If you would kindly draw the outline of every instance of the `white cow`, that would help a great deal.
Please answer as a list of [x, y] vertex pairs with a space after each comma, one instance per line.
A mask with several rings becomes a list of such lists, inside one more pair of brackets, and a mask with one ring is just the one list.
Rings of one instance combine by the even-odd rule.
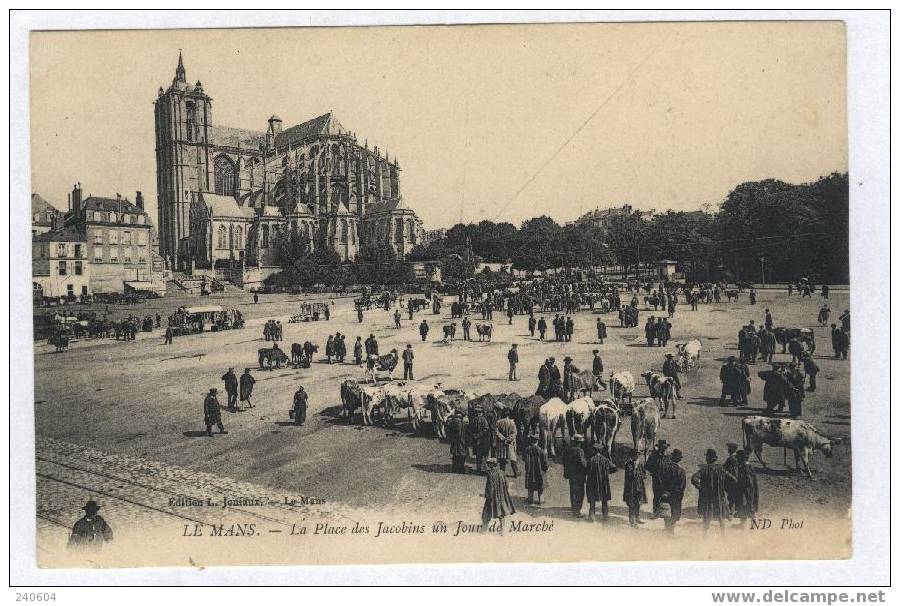
[[351, 422], [353, 413], [356, 408], [360, 409], [363, 425], [372, 425], [372, 413], [375, 408], [384, 404], [384, 386], [362, 384], [350, 379], [341, 383], [341, 396], [343, 406], [348, 418], [348, 422]]
[[409, 407], [409, 388], [404, 381], [399, 382], [393, 382], [382, 385], [384, 397], [384, 420], [386, 425], [393, 425], [394, 418], [400, 411], [401, 409], [406, 408], [410, 424], [415, 428], [416, 426]]
[[761, 464], [765, 467], [765, 463], [761, 458], [763, 444], [783, 447], [786, 467], [786, 449], [792, 449], [795, 456], [795, 464], [798, 471], [805, 472], [808, 477], [812, 477], [809, 465], [809, 458], [812, 451], [820, 449], [827, 458], [832, 457], [833, 447], [841, 443], [841, 438], [828, 438], [807, 421], [759, 416], [749, 416], [742, 419], [742, 426], [745, 449], [753, 451]]
[[683, 371], [694, 370], [699, 370], [701, 366], [700, 360], [702, 348], [702, 342], [698, 339], [693, 339], [685, 343], [676, 344], [678, 355], [679, 364]]
[[557, 430], [560, 430], [564, 440], [566, 436], [566, 414], [569, 409], [567, 404], [561, 398], [551, 398], [540, 407], [538, 415], [541, 433], [543, 439], [546, 452], [551, 456], [555, 456], [556, 452], [554, 444], [554, 437]]
[[660, 423], [659, 409], [656, 403], [650, 398], [646, 398], [634, 406], [631, 416], [631, 428], [634, 448], [645, 456], [649, 445], [654, 443]]
[[[574, 400], [567, 405], [567, 426], [570, 433], [578, 431], [577, 425], [580, 424], [585, 432], [591, 427], [591, 422], [593, 413], [597, 406], [591, 397], [585, 396]], [[568, 422], [569, 418], [573, 419], [571, 423]]]
[[621, 408], [624, 406], [626, 396], [630, 407], [635, 386], [635, 380], [632, 374], [628, 371], [621, 371], [610, 374], [610, 392], [615, 403]]
[[649, 369], [640, 375], [645, 379], [651, 397], [658, 402], [661, 409], [664, 407], [663, 418], [667, 418], [670, 404], [672, 408], [672, 419], [676, 419], [675, 400], [675, 385], [674, 378], [665, 376]]

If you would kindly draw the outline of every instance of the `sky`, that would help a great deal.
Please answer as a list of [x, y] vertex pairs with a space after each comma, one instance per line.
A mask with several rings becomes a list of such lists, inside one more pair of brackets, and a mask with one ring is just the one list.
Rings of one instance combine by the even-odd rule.
[[332, 110], [344, 127], [400, 161], [402, 197], [430, 229], [486, 219], [514, 222], [544, 214], [564, 223], [591, 209], [629, 204], [640, 209], [694, 210], [719, 203], [739, 183], [771, 177], [798, 184], [847, 168], [846, 50], [844, 25], [839, 22], [676, 23], [523, 25], [46, 32], [31, 33], [30, 58], [32, 190], [62, 209], [73, 183], [81, 181], [85, 195], [144, 194], [151, 217], [156, 218], [153, 100], [171, 83], [181, 48], [189, 83], [199, 80], [212, 99], [213, 123], [263, 131], [269, 116], [278, 113], [286, 128]]

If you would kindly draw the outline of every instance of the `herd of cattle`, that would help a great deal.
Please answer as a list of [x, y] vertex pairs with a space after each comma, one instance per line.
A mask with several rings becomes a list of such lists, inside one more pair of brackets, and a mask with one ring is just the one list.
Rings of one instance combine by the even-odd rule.
[[[392, 371], [397, 361], [396, 350], [377, 359], [366, 382], [348, 378], [340, 384], [341, 414], [351, 424], [356, 417], [362, 425], [372, 425], [379, 417], [385, 426], [407, 421], [412, 431], [417, 432], [430, 420], [434, 434], [440, 438], [446, 437], [445, 427], [452, 414], [461, 413], [464, 423], [470, 423], [477, 409], [483, 412], [491, 426], [502, 416], [508, 415], [516, 423], [518, 448], [525, 447], [528, 435], [537, 434], [548, 455], [556, 457], [556, 435], [567, 441], [575, 434], [582, 434], [589, 443], [596, 444], [615, 462], [615, 437], [627, 418], [633, 447], [645, 457], [655, 441], [663, 418], [675, 418], [676, 391], [674, 379], [649, 370], [641, 374], [647, 386], [650, 397], [633, 402], [636, 383], [632, 373], [625, 371], [610, 373], [607, 397], [595, 400], [593, 393], [602, 389], [597, 378], [589, 370], [578, 373], [575, 388], [582, 395], [567, 403], [559, 397], [545, 398], [539, 395], [522, 396], [516, 393], [474, 395], [460, 389], [446, 388], [440, 383], [429, 385], [398, 381], [376, 382], [375, 369]], [[806, 421], [762, 416], [748, 416], [741, 421], [744, 447], [753, 452], [762, 465], [762, 444], [781, 447], [794, 452], [796, 469], [810, 476], [809, 457], [812, 450], [820, 450], [829, 458], [840, 439], [828, 438]], [[702, 345], [699, 339], [678, 345], [679, 365], [685, 369], [698, 369]]]

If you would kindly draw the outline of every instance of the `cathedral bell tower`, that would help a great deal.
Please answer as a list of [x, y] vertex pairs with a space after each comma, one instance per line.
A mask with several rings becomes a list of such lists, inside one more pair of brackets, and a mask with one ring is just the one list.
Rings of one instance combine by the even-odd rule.
[[190, 203], [194, 192], [211, 192], [212, 170], [210, 143], [212, 118], [210, 97], [206, 95], [199, 80], [194, 86], [188, 84], [181, 51], [172, 83], [165, 92], [161, 86], [154, 104], [155, 121], [158, 206], [158, 221], [160, 252], [170, 269], [177, 270], [190, 267], [189, 239], [191, 230], [189, 212]]

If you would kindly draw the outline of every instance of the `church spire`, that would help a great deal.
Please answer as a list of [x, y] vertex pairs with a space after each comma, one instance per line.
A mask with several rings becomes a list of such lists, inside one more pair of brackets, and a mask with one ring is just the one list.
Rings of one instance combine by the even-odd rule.
[[186, 73], [183, 62], [181, 49], [179, 49], [179, 53], [178, 64], [176, 69], [175, 80], [177, 82], [186, 82]]

